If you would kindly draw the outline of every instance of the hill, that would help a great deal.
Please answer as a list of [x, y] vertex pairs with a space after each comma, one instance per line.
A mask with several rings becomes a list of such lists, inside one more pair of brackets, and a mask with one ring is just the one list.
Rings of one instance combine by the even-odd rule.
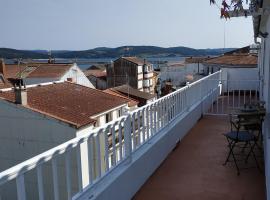
[[48, 58], [48, 57], [45, 53], [41, 53], [33, 51], [23, 50], [19, 50], [7, 48], [0, 48], [0, 58], [12, 59], [19, 58], [25, 58], [23, 59], [30, 58], [37, 59]]
[[[129, 56], [152, 57], [161, 57], [184, 56], [214, 56], [222, 54], [224, 50], [222, 49], [196, 49], [185, 47], [173, 47], [167, 48], [152, 46], [121, 46], [123, 47], [112, 48], [102, 47], [86, 50], [81, 51], [55, 50], [52, 51], [52, 56], [56, 58], [114, 58], [122, 56]], [[41, 50], [20, 50], [5, 48], [0, 48], [0, 57], [10, 59], [18, 58], [22, 58], [27, 59], [25, 58], [41, 59], [48, 58], [48, 54], [47, 51]], [[225, 49], [225, 52], [229, 51], [234, 49]]]

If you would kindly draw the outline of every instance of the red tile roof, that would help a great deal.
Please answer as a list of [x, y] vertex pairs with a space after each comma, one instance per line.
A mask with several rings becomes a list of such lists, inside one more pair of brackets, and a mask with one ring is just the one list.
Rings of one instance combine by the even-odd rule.
[[185, 63], [201, 63], [205, 61], [210, 59], [209, 55], [208, 57], [190, 57], [185, 59]]
[[124, 98], [128, 100], [129, 102], [128, 101], [128, 106], [131, 107], [135, 106], [139, 104], [139, 101], [136, 100], [126, 96], [119, 92], [115, 90], [111, 89], [107, 89], [102, 92], [104, 92], [109, 94], [116, 95], [116, 96]]
[[9, 88], [13, 87], [13, 85], [2, 75], [4, 74], [0, 74], [0, 89]]
[[27, 78], [59, 78], [63, 76], [72, 66], [72, 64], [44, 64], [40, 65], [27, 76]]
[[122, 59], [124, 59], [130, 62], [134, 63], [138, 65], [142, 65], [147, 64], [147, 65], [152, 64], [147, 61], [143, 59], [137, 58], [139, 57], [122, 57]]
[[21, 76], [24, 78], [58, 78], [62, 76], [71, 68], [73, 64], [55, 64], [37, 63], [33, 63], [31, 64], [24, 64], [20, 66], [16, 65], [6, 65], [6, 78], [18, 78]]
[[244, 65], [247, 66], [253, 67], [257, 67], [257, 59], [258, 59], [256, 55], [246, 54], [238, 54], [236, 55], [225, 55], [214, 58], [211, 59], [204, 62], [206, 64], [222, 65], [226, 65], [229, 67], [239, 66], [240, 67]]
[[107, 75], [106, 71], [102, 70], [87, 70], [83, 72], [85, 73], [84, 74], [87, 76], [91, 76], [89, 75], [99, 78], [106, 78], [107, 76]]
[[[28, 105], [24, 107], [26, 107], [37, 112], [44, 114], [62, 121], [74, 126], [77, 128], [90, 124], [93, 124], [95, 121], [92, 117], [98, 114], [105, 112], [114, 108], [128, 103], [127, 99], [108, 94], [98, 90], [67, 82], [54, 84], [27, 88], [27, 97]], [[0, 98], [13, 102], [15, 102], [15, 96], [14, 91], [8, 91], [6, 92], [0, 92]]]
[[141, 98], [146, 100], [150, 100], [156, 97], [156, 95], [155, 94], [151, 94], [146, 92], [143, 92], [137, 89], [135, 89], [131, 87], [128, 85], [123, 85], [116, 87], [110, 89], [118, 92], [119, 92], [123, 94], [132, 96]]
[[179, 68], [184, 67], [185, 67], [185, 64], [183, 63], [171, 63], [173, 64], [168, 64], [168, 67], [181, 67]]
[[19, 65], [12, 65], [6, 64], [6, 78], [19, 78], [20, 72], [24, 71], [26, 67], [27, 66], [22, 65], [18, 66]]

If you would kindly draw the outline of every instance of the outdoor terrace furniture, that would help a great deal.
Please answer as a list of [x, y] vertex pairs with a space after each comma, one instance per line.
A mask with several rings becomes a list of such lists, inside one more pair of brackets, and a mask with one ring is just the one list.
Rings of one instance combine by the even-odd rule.
[[[229, 115], [230, 119], [231, 130], [224, 134], [228, 142], [229, 152], [225, 161], [224, 164], [225, 165], [228, 163], [231, 156], [236, 167], [238, 176], [240, 173], [240, 169], [238, 163], [240, 160], [235, 157], [237, 156], [242, 156], [243, 160], [246, 164], [251, 154], [253, 156], [257, 166], [259, 169], [259, 165], [254, 151], [256, 145], [262, 152], [262, 149], [258, 143], [258, 141], [262, 140], [262, 124], [264, 119], [265, 113], [265, 109], [259, 104], [254, 105], [249, 105], [237, 110], [235, 110]], [[245, 149], [248, 149], [248, 153], [245, 155]], [[242, 151], [235, 151], [240, 148]]]

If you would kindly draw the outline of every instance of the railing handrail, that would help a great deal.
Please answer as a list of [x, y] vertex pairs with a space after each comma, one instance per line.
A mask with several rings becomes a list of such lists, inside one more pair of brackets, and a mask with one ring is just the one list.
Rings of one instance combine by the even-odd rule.
[[140, 111], [138, 110], [142, 110], [158, 102], [159, 101], [163, 100], [172, 96], [175, 95], [175, 94], [185, 90], [189, 87], [193, 85], [197, 84], [215, 75], [221, 73], [221, 70], [220, 70], [216, 72], [200, 79], [181, 88], [167, 95], [155, 100], [155, 101], [152, 102], [137, 109], [129, 113], [131, 116], [134, 113]]
[[[88, 140], [91, 136], [92, 135], [97, 134], [101, 130], [106, 128], [116, 122], [114, 121], [92, 130], [88, 133], [78, 136], [64, 143], [50, 149], [25, 161], [22, 162], [8, 169], [1, 172], [0, 175], [0, 186], [6, 182], [11, 180], [15, 178], [19, 175], [27, 172], [41, 164], [50, 161], [52, 157], [61, 155], [83, 143]], [[123, 116], [117, 119], [118, 122], [120, 123], [128, 116]]]
[[[200, 79], [194, 82], [189, 84], [191, 86], [201, 82], [212, 77], [213, 76], [217, 75], [215, 74], [220, 74], [221, 72], [221, 70], [220, 70], [216, 72], [207, 76]], [[215, 80], [214, 78], [213, 80]]]
[[85, 142], [95, 135], [99, 133], [102, 129], [106, 129], [111, 126], [112, 126], [116, 123], [122, 124], [126, 119], [130, 116], [141, 111], [146, 108], [150, 107], [155, 104], [160, 102], [165, 99], [169, 98], [174, 95], [187, 89], [190, 87], [199, 83], [216, 75], [222, 71], [219, 71], [192, 83], [171, 93], [144, 106], [137, 109], [125, 116], [123, 116], [111, 122], [107, 123], [102, 126], [92, 130], [88, 133], [82, 135], [72, 139], [64, 143], [59, 145], [31, 158], [8, 169], [0, 173], [0, 185], [5, 183], [16, 178], [16, 177], [29, 171], [44, 163], [51, 161], [53, 158], [63, 154], [72, 149], [77, 147], [81, 144]]

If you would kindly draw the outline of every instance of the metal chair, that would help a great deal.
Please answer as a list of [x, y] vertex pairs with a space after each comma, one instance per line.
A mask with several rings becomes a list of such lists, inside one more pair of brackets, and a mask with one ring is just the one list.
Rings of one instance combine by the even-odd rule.
[[[245, 124], [246, 126], [248, 122], [244, 122], [236, 116], [236, 118], [232, 115], [230, 115], [230, 119], [231, 131], [224, 134], [228, 142], [229, 152], [225, 161], [223, 165], [226, 165], [229, 161], [230, 157], [232, 157], [236, 167], [238, 176], [240, 173], [240, 169], [237, 162], [236, 155], [239, 155], [235, 153], [235, 148], [239, 147], [240, 148], [245, 149], [249, 147], [249, 152], [244, 160], [247, 164], [248, 157], [252, 154], [255, 160], [257, 167], [259, 168], [258, 162], [255, 155], [254, 151], [253, 151], [256, 144], [258, 138], [250, 131], [245, 129]], [[252, 123], [248, 124], [251, 125], [251, 124]], [[243, 155], [243, 150], [242, 153]]]

